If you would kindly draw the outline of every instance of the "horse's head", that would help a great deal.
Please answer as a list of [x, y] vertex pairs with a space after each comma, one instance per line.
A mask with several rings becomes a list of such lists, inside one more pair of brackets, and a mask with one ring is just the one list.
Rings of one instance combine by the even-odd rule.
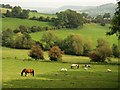
[[26, 69], [23, 69], [21, 73], [21, 76], [23, 76], [23, 72], [24, 73]]

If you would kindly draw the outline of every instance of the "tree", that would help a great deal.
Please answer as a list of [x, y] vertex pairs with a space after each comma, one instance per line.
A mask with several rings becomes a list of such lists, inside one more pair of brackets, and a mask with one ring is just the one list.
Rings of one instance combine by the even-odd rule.
[[103, 15], [103, 19], [104, 18], [108, 19], [111, 18], [110, 13], [106, 13]]
[[97, 40], [98, 44], [95, 50], [90, 53], [89, 56], [92, 61], [103, 62], [107, 59], [106, 58], [111, 56], [112, 54], [112, 49], [110, 47], [109, 43], [105, 40], [100, 38], [100, 39]]
[[11, 17], [12, 15], [10, 11], [8, 9], [6, 12], [6, 17]]
[[31, 49], [30, 53], [29, 51], [29, 56], [35, 59], [35, 60], [40, 59], [44, 59], [44, 58], [43, 54], [44, 55], [43, 51], [39, 45], [34, 45]]
[[120, 51], [117, 45], [115, 44], [112, 45], [112, 50], [114, 57], [118, 57], [119, 59], [120, 55]]
[[19, 17], [22, 11], [22, 8], [20, 6], [17, 6], [13, 7], [13, 8], [11, 12], [12, 13], [12, 17], [20, 18]]
[[8, 47], [14, 47], [14, 40], [13, 35], [14, 35], [13, 31], [9, 28], [8, 29], [2, 32], [2, 45]]
[[63, 49], [66, 54], [77, 55], [82, 55], [83, 53], [83, 49], [84, 51], [83, 46], [83, 40], [81, 36], [79, 35], [69, 35], [68, 37], [67, 35], [67, 39], [66, 37], [61, 44], [62, 46], [62, 51]]
[[61, 58], [63, 53], [59, 47], [58, 46], [54, 46], [50, 49], [49, 54], [49, 56], [51, 61], [61, 61], [63, 59]]
[[23, 34], [22, 34], [18, 36], [17, 37], [15, 40], [15, 47], [19, 49], [30, 49], [34, 43], [34, 42], [31, 38], [29, 34], [25, 33]]
[[29, 31], [27, 27], [23, 25], [20, 25], [19, 28], [20, 32], [23, 33], [28, 33]]
[[[57, 26], [61, 26], [61, 27], [64, 27], [65, 26], [66, 28], [77, 28], [77, 27], [81, 27], [83, 25], [83, 18], [82, 18], [82, 15], [78, 13], [77, 12], [69, 9], [67, 10], [59, 13], [57, 13], [57, 18], [55, 22], [57, 24]], [[57, 23], [56, 22], [57, 22]]]
[[29, 10], [24, 10], [26, 9], [22, 10], [22, 11], [19, 16], [21, 19], [27, 19], [29, 16]]
[[83, 55], [88, 56], [89, 52], [92, 51], [93, 47], [93, 44], [91, 40], [87, 40], [84, 44], [83, 49], [84, 47]]
[[43, 33], [43, 35], [40, 41], [42, 42], [40, 43], [42, 43], [45, 50], [48, 50], [57, 42], [58, 38], [57, 36], [50, 31], [46, 31], [48, 32]]
[[95, 22], [100, 24], [101, 26], [105, 26], [105, 21], [102, 15], [98, 15], [95, 19]]
[[110, 31], [105, 34], [110, 35], [117, 34], [115, 35], [119, 38], [117, 39], [120, 40], [120, 1], [118, 1], [117, 5], [118, 3], [118, 7], [116, 9], [116, 13], [115, 11], [114, 16], [112, 20], [111, 27], [111, 31]]

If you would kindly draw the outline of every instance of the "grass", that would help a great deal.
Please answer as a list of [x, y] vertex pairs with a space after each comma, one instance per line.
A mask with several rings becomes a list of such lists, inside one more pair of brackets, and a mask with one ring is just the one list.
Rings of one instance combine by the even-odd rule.
[[[93, 41], [93, 46], [95, 47], [97, 44], [97, 39], [99, 38], [103, 38], [109, 41], [112, 46], [113, 43], [118, 44], [117, 37], [115, 35], [111, 36], [107, 36], [105, 35], [108, 30], [109, 32], [109, 26], [108, 25], [104, 27], [101, 26], [97, 24], [86, 24], [80, 29], [66, 29], [56, 30], [52, 30], [52, 33], [56, 34], [56, 35], [62, 39], [66, 38], [68, 36], [66, 35], [73, 34], [79, 34], [83, 36], [84, 40], [85, 41], [89, 39]], [[41, 38], [43, 34], [44, 33], [45, 33], [45, 31], [43, 32], [39, 32], [30, 34], [33, 39], [39, 41]]]
[[[115, 65], [91, 65], [91, 68], [87, 71], [86, 71], [82, 68], [83, 64], [80, 64], [80, 68], [78, 69], [70, 69], [70, 65], [72, 64], [66, 63], [46, 62], [32, 61], [24, 61], [9, 59], [3, 59], [3, 70], [2, 68], [3, 74], [3, 82], [2, 84], [3, 88], [117, 88], [118, 86], [118, 67]], [[25, 76], [21, 77], [20, 74], [20, 73], [23, 68], [33, 68], [35, 71], [35, 76], [33, 77], [29, 75], [30, 76], [24, 77]], [[68, 72], [60, 72], [60, 69], [64, 67], [68, 69]], [[107, 72], [108, 67], [109, 68], [113, 71], [111, 73]]]
[[0, 12], [2, 13], [6, 13], [8, 9], [10, 12], [11, 10], [12, 9], [5, 8], [0, 8]]
[[53, 25], [51, 23], [47, 22], [42, 22], [34, 20], [23, 19], [13, 18], [2, 18], [2, 30], [7, 30], [5, 29], [9, 28], [13, 30], [17, 28], [19, 28], [20, 25], [24, 25], [30, 27], [36, 25], [34, 26], [39, 26], [43, 27], [46, 26], [50, 27]]
[[33, 17], [34, 16], [38, 18], [41, 16], [46, 17], [44, 18], [48, 17], [53, 18], [51, 17], [56, 17], [56, 15], [54, 14], [47, 14], [35, 12], [30, 12], [29, 14], [29, 18]]
[[[82, 62], [83, 63], [89, 63], [90, 61], [91, 60], [87, 57], [75, 56], [67, 55], [63, 55], [63, 62], [67, 62], [69, 63], [54, 62], [50, 62], [36, 61], [29, 61], [26, 59], [30, 58], [28, 55], [29, 50], [12, 49], [10, 48], [2, 47], [2, 87], [5, 88], [63, 88], [61, 87], [66, 88], [117, 88], [119, 83], [118, 82], [118, 65], [99, 65], [90, 63], [91, 66], [92, 67], [87, 70], [89, 71], [84, 70]], [[33, 68], [35, 71], [35, 76], [33, 77], [30, 75], [26, 76], [28, 77], [20, 76], [20, 74], [22, 69], [24, 69], [25, 68]], [[80, 68], [78, 69], [70, 69], [71, 63], [81, 63], [80, 66]], [[61, 72], [60, 69], [62, 68], [66, 68], [69, 70], [66, 72]], [[48, 61], [48, 52], [44, 52], [45, 58]], [[112, 70], [112, 72], [107, 72], [107, 70], [108, 68]], [[118, 60], [114, 58], [113, 60], [112, 58], [112, 62], [116, 61]]]

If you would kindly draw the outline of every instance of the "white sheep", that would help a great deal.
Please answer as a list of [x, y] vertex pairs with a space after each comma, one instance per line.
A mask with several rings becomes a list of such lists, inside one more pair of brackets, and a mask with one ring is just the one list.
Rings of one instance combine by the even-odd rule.
[[89, 69], [85, 67], [84, 69], [87, 70]]
[[65, 68], [61, 68], [61, 71], [67, 71], [67, 69]]
[[111, 70], [109, 69], [107, 69], [107, 72], [111, 72]]

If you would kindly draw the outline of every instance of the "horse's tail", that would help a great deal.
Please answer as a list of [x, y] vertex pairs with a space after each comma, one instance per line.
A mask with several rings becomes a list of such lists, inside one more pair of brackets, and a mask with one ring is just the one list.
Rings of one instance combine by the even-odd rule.
[[21, 76], [23, 76], [23, 74], [25, 71], [25, 69], [23, 69], [21, 73]]
[[34, 77], [34, 70], [32, 72]]

